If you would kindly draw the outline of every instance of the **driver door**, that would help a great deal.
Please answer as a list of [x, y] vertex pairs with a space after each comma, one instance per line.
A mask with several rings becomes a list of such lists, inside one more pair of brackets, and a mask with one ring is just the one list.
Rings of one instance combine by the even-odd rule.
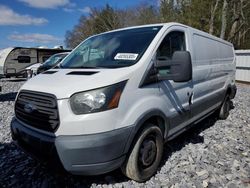
[[[170, 126], [169, 132], [169, 136], [184, 128], [189, 122], [188, 121], [191, 115], [191, 108], [193, 88], [193, 81], [183, 82], [175, 82], [171, 80], [164, 80], [159, 83], [161, 97], [165, 98], [166, 103], [166, 107], [171, 116], [169, 120]], [[188, 50], [187, 47], [186, 32], [185, 28], [180, 27], [177, 29], [171, 30], [164, 38], [161, 43], [157, 51], [156, 56], [156, 60], [171, 60], [174, 52], [177, 51], [184, 51]], [[170, 66], [165, 69], [159, 71], [159, 74], [166, 75], [170, 72]]]

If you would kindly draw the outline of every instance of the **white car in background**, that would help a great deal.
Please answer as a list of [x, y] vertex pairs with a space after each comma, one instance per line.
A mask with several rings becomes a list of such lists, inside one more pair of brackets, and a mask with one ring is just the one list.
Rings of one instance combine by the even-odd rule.
[[28, 67], [26, 67], [27, 73], [28, 74], [27, 78], [29, 78], [38, 74], [37, 73], [38, 68], [43, 64], [41, 63], [36, 63]]
[[27, 77], [29, 78], [38, 74], [49, 69], [55, 67], [59, 62], [60, 64], [61, 60], [65, 58], [69, 53], [70, 52], [65, 52], [61, 53], [58, 53], [53, 55], [49, 58], [43, 63], [37, 63], [30, 66], [26, 68], [28, 76]]

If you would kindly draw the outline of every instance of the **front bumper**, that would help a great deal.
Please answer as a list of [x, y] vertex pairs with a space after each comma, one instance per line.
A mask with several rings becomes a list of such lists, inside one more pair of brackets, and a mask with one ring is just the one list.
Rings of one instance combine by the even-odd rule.
[[46, 160], [52, 158], [54, 159], [59, 158], [62, 164], [65, 169], [73, 174], [89, 175], [93, 175], [102, 174], [113, 170], [121, 166], [125, 159], [125, 155], [126, 153], [125, 149], [133, 128], [129, 127], [107, 132], [103, 133], [93, 134], [89, 135], [69, 136], [50, 136], [39, 132], [29, 128], [25, 126], [14, 117], [11, 123], [11, 131], [13, 140], [25, 151], [29, 153], [37, 158]]

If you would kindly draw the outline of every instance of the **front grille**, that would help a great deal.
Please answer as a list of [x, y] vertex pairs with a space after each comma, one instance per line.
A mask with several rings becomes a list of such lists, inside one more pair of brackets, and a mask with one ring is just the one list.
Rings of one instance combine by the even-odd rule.
[[15, 104], [15, 112], [17, 119], [29, 125], [30, 126], [40, 129], [51, 132], [55, 132], [59, 125], [59, 117], [56, 98], [54, 95], [40, 92], [36, 92], [24, 90], [22, 90], [19, 94]]

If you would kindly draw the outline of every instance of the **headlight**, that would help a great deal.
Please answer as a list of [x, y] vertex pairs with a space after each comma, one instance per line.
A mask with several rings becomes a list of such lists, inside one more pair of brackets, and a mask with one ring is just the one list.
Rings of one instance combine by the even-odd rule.
[[103, 111], [115, 108], [117, 108], [119, 103], [120, 97], [124, 88], [126, 81], [124, 81], [113, 85], [84, 92], [77, 93], [71, 96], [70, 101], [71, 108], [74, 113], [78, 115], [79, 114], [84, 114]]

